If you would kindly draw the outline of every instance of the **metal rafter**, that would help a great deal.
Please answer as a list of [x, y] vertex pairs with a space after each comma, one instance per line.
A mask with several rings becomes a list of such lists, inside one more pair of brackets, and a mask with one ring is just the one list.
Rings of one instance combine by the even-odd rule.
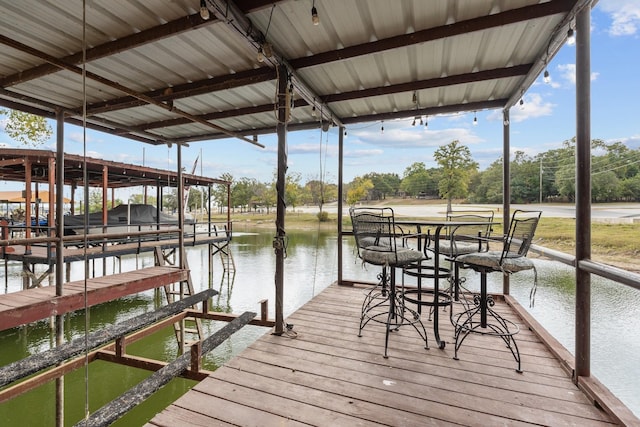
[[[205, 0], [214, 7], [216, 15], [222, 20], [236, 29], [241, 36], [246, 38], [248, 44], [257, 50], [266, 41], [265, 37], [260, 30], [255, 27], [233, 0]], [[282, 55], [278, 46], [272, 45], [273, 57], [266, 60], [272, 62], [274, 66], [283, 65], [287, 70], [291, 79], [301, 96], [310, 104], [315, 105], [317, 110], [329, 121], [337, 125], [341, 125], [341, 120], [327, 105], [323, 105], [319, 100], [319, 98], [305, 80], [297, 74], [296, 68], [289, 63], [289, 60]]]
[[77, 74], [83, 75], [90, 79], [122, 92], [173, 113], [189, 119], [192, 121], [217, 130], [229, 136], [237, 138], [258, 146], [264, 148], [263, 145], [219, 126], [201, 119], [192, 114], [137, 92], [130, 89], [125, 86], [71, 64], [65, 62], [45, 53], [4, 36], [0, 34], [0, 43], [4, 44], [20, 51], [30, 54], [48, 62], [53, 65], [71, 72]]
[[[571, 9], [575, 2], [570, 0], [557, 0], [552, 2], [511, 10], [484, 17], [475, 18], [444, 26], [424, 30], [409, 34], [389, 38], [305, 57], [288, 60], [290, 67], [297, 69], [315, 66], [382, 51], [426, 42], [457, 35], [470, 31], [477, 31], [518, 22], [535, 17], [542, 17], [563, 12]], [[265, 74], [268, 67], [258, 69], [232, 75], [218, 77], [148, 92], [144, 95], [164, 101], [173, 100], [205, 93], [225, 88], [237, 87], [244, 84], [256, 83], [275, 78], [275, 73], [272, 69], [270, 74]], [[86, 111], [90, 115], [143, 105], [141, 101], [125, 97], [90, 105]], [[236, 3], [242, 11], [257, 9], [273, 3], [261, 1], [245, 1]], [[259, 40], [264, 40], [264, 36], [259, 32], [254, 35]], [[237, 83], [233, 79], [239, 79]]]
[[[319, 95], [320, 101], [325, 104], [377, 96], [381, 96], [432, 88], [442, 87], [459, 84], [525, 75], [531, 69], [531, 64], [524, 64], [518, 66], [481, 71], [419, 81], [346, 92], [335, 94]], [[203, 114], [198, 117], [206, 120], [216, 120], [271, 111], [275, 111], [276, 105], [272, 103], [263, 105]], [[189, 122], [182, 118], [152, 122], [130, 128], [131, 131], [177, 126], [185, 124]], [[294, 107], [303, 107], [309, 105], [305, 99], [294, 100]]]
[[450, 37], [524, 21], [556, 14], [568, 11], [574, 6], [576, 0], [555, 0], [546, 3], [538, 4], [462, 21], [447, 25], [423, 30], [412, 33], [347, 47], [310, 56], [296, 59], [290, 61], [291, 66], [295, 68], [301, 68], [319, 65], [329, 62], [338, 61], [388, 50]]
[[[87, 62], [106, 57], [116, 53], [135, 48], [148, 43], [153, 42], [191, 30], [215, 23], [217, 19], [206, 20], [202, 19], [198, 13], [183, 17], [159, 26], [153, 27], [143, 31], [97, 46], [86, 51], [86, 60]], [[60, 71], [60, 67], [54, 65], [50, 63], [45, 63], [0, 79], [0, 87], [5, 88], [22, 83]], [[82, 63], [83, 59], [83, 52], [81, 51], [59, 59], [68, 64], [78, 65]]]

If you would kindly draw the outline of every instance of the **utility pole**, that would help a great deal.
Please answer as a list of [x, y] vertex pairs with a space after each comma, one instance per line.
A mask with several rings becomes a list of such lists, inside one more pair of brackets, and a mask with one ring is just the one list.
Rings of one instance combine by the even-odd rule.
[[539, 184], [539, 203], [542, 204], [543, 196], [542, 194], [543, 190], [542, 184], [543, 182], [543, 178], [542, 171], [543, 173], [542, 166], [542, 157], [540, 157], [540, 165]]

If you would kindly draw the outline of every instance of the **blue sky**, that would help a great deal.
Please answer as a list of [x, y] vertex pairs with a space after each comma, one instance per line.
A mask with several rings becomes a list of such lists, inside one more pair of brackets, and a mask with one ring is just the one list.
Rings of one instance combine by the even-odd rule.
[[[440, 146], [456, 140], [469, 147], [473, 156], [483, 170], [502, 155], [502, 116], [499, 110], [477, 112], [478, 125], [473, 125], [473, 114], [465, 114], [429, 117], [428, 126], [411, 126], [412, 119], [384, 122], [384, 134], [380, 122], [348, 126], [345, 142], [344, 173], [345, 182], [369, 172], [402, 174], [413, 162], [424, 162], [427, 167], [436, 167], [432, 153]], [[600, 0], [592, 14], [591, 62], [592, 74], [592, 137], [611, 142], [620, 141], [635, 149], [640, 147], [640, 0]], [[524, 96], [524, 106], [511, 108], [511, 148], [532, 155], [555, 148], [575, 135], [575, 47], [565, 45], [548, 66], [552, 82], [544, 83], [541, 76]], [[262, 149], [236, 139], [228, 139], [192, 143], [182, 151], [183, 164], [189, 171], [196, 157], [201, 153], [204, 160], [199, 163], [195, 173], [215, 177], [228, 172], [235, 178], [248, 177], [269, 183], [273, 178], [277, 163], [277, 139], [275, 134], [260, 136], [259, 141], [267, 147]], [[320, 177], [321, 170], [325, 170], [325, 180], [337, 183], [338, 169], [337, 147], [339, 130], [333, 127], [329, 132], [311, 131], [290, 132], [288, 136], [288, 152], [289, 172], [300, 173], [303, 182]], [[87, 131], [87, 156], [138, 164], [154, 167], [175, 170], [175, 148], [157, 147], [95, 132]], [[66, 125], [65, 152], [83, 155], [82, 128]], [[9, 138], [0, 121], [0, 146], [20, 146]], [[14, 184], [2, 182], [3, 189], [14, 190]], [[42, 148], [55, 149], [54, 138]]]

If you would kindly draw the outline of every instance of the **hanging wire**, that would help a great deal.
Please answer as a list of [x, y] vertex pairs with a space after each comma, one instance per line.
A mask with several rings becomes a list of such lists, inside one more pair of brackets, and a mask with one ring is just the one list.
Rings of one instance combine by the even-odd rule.
[[85, 423], [89, 418], [90, 413], [89, 400], [89, 347], [88, 338], [90, 323], [90, 314], [88, 304], [88, 287], [89, 263], [87, 250], [88, 246], [88, 238], [89, 208], [88, 204], [89, 196], [87, 165], [87, 138], [86, 131], [87, 109], [86, 72], [86, 48], [87, 44], [86, 37], [86, 0], [83, 0], [82, 7], [82, 19], [83, 23], [82, 42], [82, 83], [83, 105], [82, 121], [83, 125], [83, 170], [84, 192], [84, 234], [83, 255], [84, 261], [83, 300], [85, 314], [84, 319], [84, 367], [85, 399], [84, 403]]

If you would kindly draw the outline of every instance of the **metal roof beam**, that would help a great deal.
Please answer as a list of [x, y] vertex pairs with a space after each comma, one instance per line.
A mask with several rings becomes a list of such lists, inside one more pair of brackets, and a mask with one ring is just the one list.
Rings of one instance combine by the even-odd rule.
[[245, 141], [264, 148], [264, 146], [226, 129], [207, 121], [203, 120], [192, 114], [165, 103], [161, 102], [130, 89], [125, 86], [71, 64], [68, 64], [63, 61], [36, 49], [2, 35], [0, 35], [0, 43], [4, 44], [20, 51], [34, 56], [44, 60], [57, 67], [71, 72], [85, 76], [90, 79], [122, 92], [173, 113], [189, 119], [192, 121], [217, 130], [228, 135]]
[[431, 41], [515, 23], [565, 12], [569, 11], [575, 5], [575, 0], [555, 0], [548, 2], [524, 7], [477, 18], [470, 19], [439, 27], [431, 28], [408, 34], [382, 39], [378, 41], [365, 43], [323, 53], [291, 60], [290, 65], [296, 69], [320, 65], [328, 62], [339, 61], [359, 56], [371, 54], [383, 51]]
[[406, 118], [408, 117], [422, 115], [432, 116], [440, 114], [446, 114], [467, 111], [474, 111], [486, 109], [490, 109], [503, 108], [508, 99], [497, 99], [499, 100], [472, 102], [461, 104], [415, 109], [400, 111], [347, 118], [343, 120], [345, 124], [351, 124], [383, 120], [389, 120]]
[[[97, 46], [86, 51], [86, 60], [87, 62], [106, 57], [110, 55], [169, 37], [213, 23], [217, 21], [217, 19], [203, 20], [198, 13], [183, 17], [159, 26], [153, 27], [143, 31]], [[10, 75], [0, 79], [0, 87], [8, 87], [60, 71], [60, 68], [50, 63], [47, 63]], [[68, 64], [81, 64], [83, 60], [83, 52], [78, 52], [59, 59]]]
[[[257, 50], [266, 41], [264, 36], [260, 30], [255, 27], [233, 0], [205, 0], [215, 8], [215, 12], [218, 17], [232, 27], [236, 29], [241, 36], [246, 38], [248, 44]], [[292, 66], [287, 58], [282, 55], [277, 46], [272, 45], [273, 57], [266, 59], [275, 65], [279, 64], [285, 67], [294, 81], [300, 95], [310, 104], [315, 105], [317, 110], [331, 122], [340, 125], [342, 120], [326, 105], [324, 105], [318, 100], [320, 99], [302, 77], [297, 74], [296, 67]]]
[[[530, 70], [532, 64], [523, 64], [518, 66], [481, 71], [445, 77], [367, 89], [326, 95], [319, 95], [319, 99], [324, 103], [330, 103], [376, 96], [381, 96], [424, 89], [442, 87], [458, 84], [519, 76], [524, 75]], [[203, 114], [198, 117], [207, 120], [216, 120], [240, 116], [275, 111], [276, 104], [271, 103], [263, 105]], [[129, 128], [133, 131], [142, 131], [150, 129], [177, 126], [187, 124], [188, 120], [181, 118], [153, 122]], [[294, 108], [310, 105], [303, 99], [299, 99], [294, 102]]]
[[[212, 78], [147, 92], [144, 95], [164, 102], [213, 92], [221, 90], [226, 90], [276, 79], [276, 73], [274, 69], [267, 67], [261, 67], [261, 68], [243, 71], [236, 73]], [[104, 113], [112, 111], [145, 105], [146, 103], [134, 97], [127, 96], [124, 97], [97, 103], [91, 104], [87, 106], [87, 114], [92, 115]], [[77, 114], [81, 114], [81, 109], [76, 109]]]
[[[570, 9], [574, 1], [566, 0], [556, 0], [550, 2], [507, 11], [493, 15], [463, 21], [445, 26], [428, 29], [409, 34], [389, 38], [306, 57], [288, 60], [289, 65], [296, 69], [313, 66], [363, 55], [452, 36], [462, 34], [468, 31], [475, 31], [521, 21], [535, 17], [540, 17], [563, 12]], [[162, 89], [148, 92], [144, 95], [163, 101], [178, 99], [223, 89], [227, 89], [270, 80], [275, 78], [275, 72], [267, 67], [258, 69]], [[86, 109], [89, 115], [112, 111], [144, 105], [142, 101], [128, 97], [124, 97], [91, 105]], [[237, 4], [242, 11], [263, 7], [273, 3], [264, 1], [260, 2], [244, 1]], [[259, 32], [254, 36], [260, 40], [265, 37], [256, 29], [251, 30]], [[309, 104], [313, 103], [313, 99], [309, 99]], [[265, 72], [270, 69], [270, 73]]]

